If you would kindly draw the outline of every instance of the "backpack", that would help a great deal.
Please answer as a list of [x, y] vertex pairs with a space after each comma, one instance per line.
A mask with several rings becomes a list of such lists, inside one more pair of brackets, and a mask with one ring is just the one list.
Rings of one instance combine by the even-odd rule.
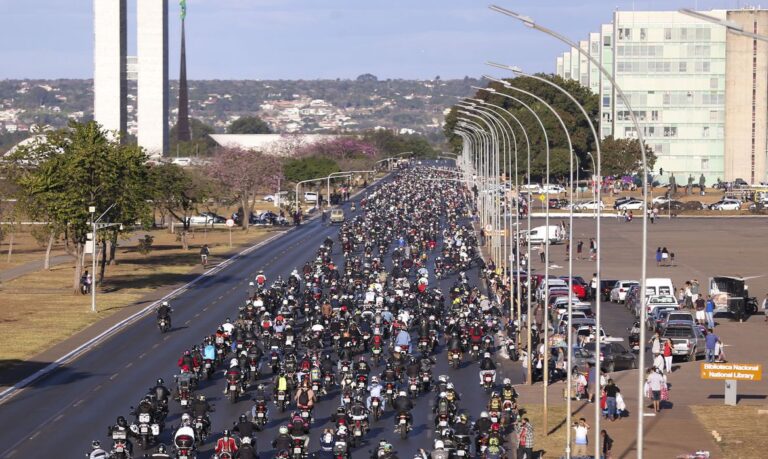
[[307, 405], [309, 402], [309, 398], [308, 394], [306, 390], [301, 390], [299, 394], [298, 400], [299, 404], [303, 405]]

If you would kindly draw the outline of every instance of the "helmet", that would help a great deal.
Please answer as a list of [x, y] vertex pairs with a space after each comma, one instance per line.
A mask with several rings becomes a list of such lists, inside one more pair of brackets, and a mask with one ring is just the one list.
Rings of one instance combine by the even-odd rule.
[[183, 425], [184, 424], [191, 422], [191, 418], [189, 414], [187, 413], [183, 413], [181, 417], [181, 421]]
[[190, 355], [190, 350], [185, 350], [184, 353], [185, 357], [186, 356]]
[[97, 440], [93, 440], [91, 445], [94, 450], [100, 448], [100, 442]]
[[243, 446], [244, 445], [250, 445], [251, 443], [251, 438], [247, 436], [243, 436], [240, 440]]
[[231, 323], [231, 320], [228, 316], [225, 320], [225, 323]]
[[506, 385], [511, 385], [511, 380], [509, 378], [505, 378], [503, 381], [503, 383], [506, 387]]
[[157, 381], [157, 385], [161, 386], [164, 385], [164, 380], [161, 378], [160, 377]]
[[287, 435], [288, 433], [288, 428], [285, 426], [281, 426], [279, 429], [279, 434], [283, 435]]
[[453, 390], [454, 388], [454, 386], [452, 382], [448, 382], [446, 388], [450, 390]]
[[491, 425], [491, 430], [495, 431], [499, 431], [499, 427], [500, 428], [498, 423], [495, 423]]
[[239, 422], [247, 422], [247, 416], [245, 414], [241, 414], [239, 418]]
[[126, 419], [122, 416], [119, 416], [117, 419], [117, 425], [121, 427], [126, 427], [127, 423]]
[[160, 444], [157, 449], [157, 452], [160, 453], [166, 453], [167, 451], [167, 449], [165, 445], [164, 444]]
[[394, 352], [398, 353], [401, 352], [401, 347], [399, 346], [395, 346], [394, 351]]
[[228, 429], [224, 429], [226, 430], [223, 430], [223, 436], [225, 437], [229, 437], [230, 435], [230, 431]]
[[441, 440], [437, 440], [434, 445], [435, 447], [435, 449], [440, 449], [444, 448], [444, 442]]
[[480, 416], [482, 418], [488, 418], [488, 416], [489, 416], [487, 411], [483, 411]]
[[239, 365], [238, 359], [234, 358], [233, 357], [230, 361], [230, 368], [234, 367]]
[[252, 282], [249, 282], [249, 286], [254, 286], [254, 282], [250, 281]]
[[206, 399], [205, 395], [204, 394], [200, 394], [198, 397], [199, 401], [205, 401]]
[[459, 416], [459, 420], [463, 423], [466, 423], [468, 420], [467, 414], [463, 413]]
[[484, 358], [490, 358], [491, 356], [492, 355], [488, 352], [485, 352], [484, 354]]
[[163, 306], [167, 306], [169, 305], [168, 301], [163, 301], [162, 304]]
[[378, 383], [379, 381], [378, 382], [378, 377], [374, 376], [372, 376], [371, 381], [371, 383]]
[[446, 392], [441, 392], [440, 391], [439, 398], [445, 398], [447, 396]]

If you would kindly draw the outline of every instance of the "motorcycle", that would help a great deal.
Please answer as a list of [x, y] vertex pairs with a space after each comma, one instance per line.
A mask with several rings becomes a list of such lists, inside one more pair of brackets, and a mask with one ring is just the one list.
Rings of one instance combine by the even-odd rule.
[[137, 438], [138, 444], [144, 449], [145, 449], [155, 443], [160, 433], [160, 425], [152, 420], [151, 414], [147, 413], [138, 413], [136, 422], [130, 425], [130, 429]]
[[285, 411], [288, 401], [288, 397], [286, 391], [280, 390], [277, 391], [276, 401], [281, 413]]
[[489, 391], [492, 389], [493, 385], [493, 376], [491, 372], [484, 372], [483, 375], [482, 382], [483, 380], [482, 386], [487, 390], [485, 391]]
[[192, 437], [185, 435], [179, 435], [174, 438], [175, 456], [173, 456], [177, 459], [192, 459], [196, 457], [196, 454], [194, 446], [194, 440]]
[[458, 369], [461, 364], [462, 356], [461, 357], [461, 352], [458, 350], [452, 350], [454, 351], [449, 351], [448, 356], [450, 366], [454, 369]]
[[379, 398], [377, 397], [372, 397], [371, 400], [371, 410], [374, 420], [374, 422], [378, 421], [381, 417], [381, 403]]
[[258, 364], [258, 360], [254, 354], [250, 354], [248, 357], [248, 368], [250, 371], [250, 376], [252, 381], [256, 381], [260, 377]]
[[268, 412], [265, 400], [261, 400], [256, 404], [255, 411], [255, 416], [253, 421], [256, 425], [258, 430], [262, 431], [268, 422]]
[[387, 405], [391, 406], [395, 396], [395, 387], [394, 383], [390, 382], [386, 382], [384, 387], [384, 391], [386, 403]]
[[418, 395], [420, 391], [420, 382], [418, 377], [408, 377], [408, 394], [410, 398], [415, 399]]
[[227, 374], [227, 395], [231, 403], [235, 403], [241, 391], [241, 385], [239, 379], [236, 375], [231, 375]]
[[127, 434], [124, 430], [119, 430], [117, 429], [112, 431], [111, 437], [112, 435], [113, 444], [112, 448], [110, 452], [110, 458], [121, 459], [130, 459], [130, 452], [128, 447]]
[[397, 429], [396, 429], [399, 433], [401, 439], [406, 439], [408, 435], [410, 428], [410, 423], [408, 419], [408, 413], [399, 413], [398, 416], [397, 425]]
[[171, 324], [170, 317], [158, 317], [157, 322], [158, 327], [161, 333], [165, 333], [170, 330], [171, 326]]
[[454, 455], [459, 458], [464, 457], [470, 457], [470, 440], [468, 436], [464, 435], [454, 435], [455, 446]]
[[296, 437], [293, 438], [292, 455], [292, 459], [302, 459], [306, 458], [306, 454], [304, 444], [304, 439]]
[[353, 448], [361, 444], [363, 436], [367, 430], [363, 420], [354, 420], [351, 426], [352, 433], [350, 441], [350, 446]]

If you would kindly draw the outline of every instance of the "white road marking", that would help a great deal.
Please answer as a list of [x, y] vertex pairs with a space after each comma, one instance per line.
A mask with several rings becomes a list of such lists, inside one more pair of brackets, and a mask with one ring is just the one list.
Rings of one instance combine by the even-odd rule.
[[159, 343], [157, 343], [153, 345], [152, 348], [155, 349], [158, 347], [159, 347]]
[[113, 380], [119, 375], [119, 374], [120, 373], [116, 373], [114, 374], [108, 379]]
[[126, 364], [124, 368], [126, 368], [126, 369], [131, 367], [132, 365], [133, 367], [133, 363], [132, 362], [128, 362], [130, 363]]
[[83, 403], [84, 403], [84, 401], [86, 400], [82, 399], [78, 401], [74, 404], [73, 403], [73, 407], [77, 407]]
[[139, 359], [143, 359], [146, 355], [146, 353], [142, 353], [139, 357]]
[[61, 414], [57, 416], [53, 421], [53, 422], [57, 422], [65, 417], [63, 416], [65, 415]]
[[40, 431], [38, 431], [36, 432], [28, 438], [31, 440], [34, 440], [40, 433]]
[[95, 392], [101, 389], [102, 387], [102, 385], [100, 384], [96, 386], [93, 390], [93, 392]]

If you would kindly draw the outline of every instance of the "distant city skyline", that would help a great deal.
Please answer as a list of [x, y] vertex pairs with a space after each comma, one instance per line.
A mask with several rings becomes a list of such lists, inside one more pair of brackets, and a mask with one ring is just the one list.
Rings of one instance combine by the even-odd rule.
[[[553, 73], [553, 58], [565, 50], [559, 43], [487, 8], [489, 4], [495, 3], [529, 16], [575, 40], [584, 39], [587, 33], [610, 20], [613, 10], [673, 10], [684, 7], [705, 10], [743, 7], [748, 3], [741, 0], [615, 0], [586, 0], [576, 3], [563, 0], [542, 0], [533, 4], [504, 0], [391, 0], [386, 2], [342, 0], [189, 0], [187, 21], [188, 79], [351, 79], [363, 73], [371, 73], [380, 78], [429, 79], [439, 76], [444, 79], [502, 73], [483, 65], [487, 59], [517, 65], [529, 71]], [[33, 4], [16, 0], [0, 0], [4, 25], [0, 32], [0, 79], [18, 79], [93, 78], [93, 1], [36, 0]], [[170, 78], [179, 74], [179, 44], [180, 27], [178, 1], [170, 2]], [[135, 30], [136, 0], [128, 0], [129, 30]], [[129, 35], [128, 55], [136, 55], [135, 36]]]

